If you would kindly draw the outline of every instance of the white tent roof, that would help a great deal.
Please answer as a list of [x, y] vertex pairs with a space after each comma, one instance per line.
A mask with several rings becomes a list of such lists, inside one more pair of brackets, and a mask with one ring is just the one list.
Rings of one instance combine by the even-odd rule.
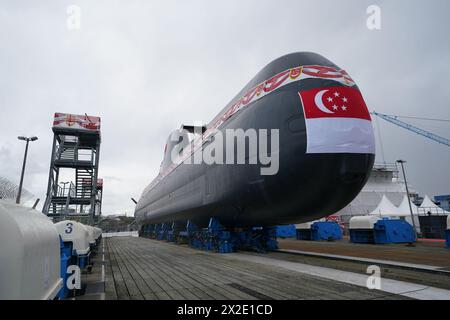
[[421, 208], [439, 208], [429, 197], [428, 195], [425, 195], [424, 199], [420, 207]]
[[[408, 197], [409, 196], [405, 195], [399, 207], [398, 206], [399, 211], [403, 213], [406, 216], [410, 216], [410, 209], [408, 203]], [[418, 215], [418, 208], [414, 203], [410, 201], [413, 214], [416, 215]]]
[[404, 216], [404, 213], [401, 212], [386, 196], [387, 195], [383, 195], [382, 199], [375, 210], [372, 211], [369, 215], [373, 216], [384, 217], [395, 217]]
[[426, 213], [424, 212], [430, 211], [431, 213], [446, 214], [450, 214], [450, 212], [446, 211], [437, 205], [432, 201], [428, 195], [425, 195], [424, 199], [420, 207], [422, 210], [419, 211]]

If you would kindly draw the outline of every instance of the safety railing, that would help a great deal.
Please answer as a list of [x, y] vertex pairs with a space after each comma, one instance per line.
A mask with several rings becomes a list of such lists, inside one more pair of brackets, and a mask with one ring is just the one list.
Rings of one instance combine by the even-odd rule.
[[423, 216], [432, 215], [448, 215], [448, 212], [441, 208], [431, 207], [420, 207], [416, 210], [418, 210], [418, 214]]

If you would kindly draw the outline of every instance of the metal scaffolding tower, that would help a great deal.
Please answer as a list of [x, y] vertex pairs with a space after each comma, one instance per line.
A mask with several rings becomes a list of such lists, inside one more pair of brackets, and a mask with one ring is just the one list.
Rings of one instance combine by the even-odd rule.
[[398, 119], [398, 116], [394, 116], [378, 113], [374, 111], [374, 112], [371, 113], [389, 122], [420, 135], [421, 135], [436, 142], [443, 144], [449, 147], [450, 147], [450, 140], [432, 133], [407, 123]]
[[[55, 113], [54, 123], [52, 128], [54, 135], [50, 164], [49, 176], [46, 200], [43, 209], [43, 213], [50, 217], [56, 222], [67, 218], [79, 220], [92, 225], [98, 218], [101, 213], [101, 208], [103, 181], [98, 179], [99, 160], [101, 139], [100, 130], [100, 118], [96, 117], [59, 113]], [[60, 182], [60, 173], [61, 169], [72, 173], [73, 181]]]

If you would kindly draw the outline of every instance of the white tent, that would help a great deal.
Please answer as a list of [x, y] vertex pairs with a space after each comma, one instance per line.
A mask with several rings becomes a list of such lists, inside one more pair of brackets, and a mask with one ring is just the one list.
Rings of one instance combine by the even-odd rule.
[[[408, 203], [408, 199], [407, 195], [404, 195], [404, 197], [399, 207], [398, 208], [401, 212], [408, 216], [410, 216], [410, 208]], [[418, 208], [411, 200], [410, 202], [413, 214], [414, 215], [418, 215]]]
[[369, 215], [371, 216], [386, 217], [400, 217], [405, 215], [385, 196], [384, 194], [381, 200], [376, 209], [372, 211]]
[[432, 214], [446, 214], [446, 215], [450, 214], [450, 212], [445, 211], [445, 210], [438, 206], [430, 199], [428, 195], [426, 195], [421, 205], [418, 210], [420, 211], [418, 212], [422, 214], [426, 214], [429, 212]]
[[428, 195], [425, 195], [424, 199], [420, 207], [423, 208], [431, 208], [438, 207], [430, 198]]

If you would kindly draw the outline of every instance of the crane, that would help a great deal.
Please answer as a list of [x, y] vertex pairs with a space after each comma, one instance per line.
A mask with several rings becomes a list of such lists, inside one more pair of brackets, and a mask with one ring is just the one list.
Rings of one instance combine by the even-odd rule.
[[417, 134], [421, 135], [434, 141], [445, 145], [449, 147], [450, 147], [450, 140], [432, 133], [407, 123], [398, 119], [398, 116], [395, 116], [378, 113], [374, 111], [370, 113], [384, 120], [411, 131]]

